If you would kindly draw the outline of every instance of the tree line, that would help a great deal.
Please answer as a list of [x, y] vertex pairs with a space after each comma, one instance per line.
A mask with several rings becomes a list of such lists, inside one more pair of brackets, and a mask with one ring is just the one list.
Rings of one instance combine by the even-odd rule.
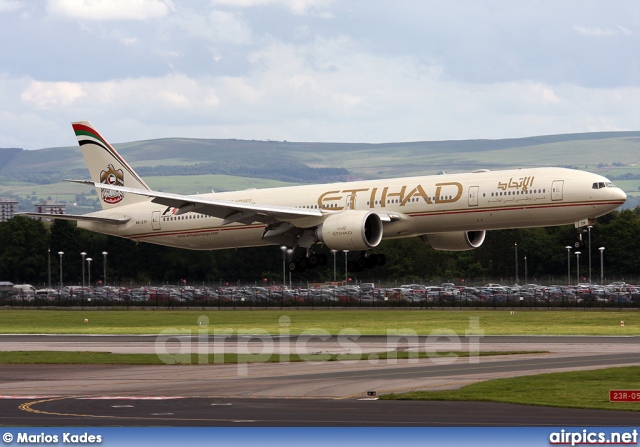
[[[48, 283], [50, 265], [52, 286], [60, 285], [60, 262], [62, 262], [62, 281], [64, 285], [80, 284], [82, 280], [82, 251], [91, 259], [91, 281], [93, 285], [103, 280], [105, 253], [108, 284], [207, 284], [211, 285], [261, 282], [266, 278], [269, 283], [281, 283], [283, 272], [283, 254], [278, 246], [236, 250], [192, 251], [137, 242], [78, 229], [74, 222], [59, 220], [50, 223], [19, 216], [6, 222], [0, 222], [0, 281], [44, 285]], [[567, 256], [571, 256], [571, 273], [576, 275], [576, 257], [572, 248], [569, 252], [564, 248], [576, 240], [576, 228], [569, 226], [493, 231], [488, 232], [484, 244], [478, 249], [462, 252], [435, 251], [420, 238], [384, 241], [374, 252], [386, 254], [387, 264], [358, 273], [350, 273], [349, 277], [375, 280], [400, 279], [404, 280], [440, 278], [459, 283], [460, 279], [515, 278], [515, 244], [517, 244], [520, 281], [524, 281], [524, 255], [529, 278], [552, 276], [562, 278], [567, 276]], [[599, 247], [605, 247], [604, 256], [606, 276], [638, 277], [640, 273], [640, 206], [632, 210], [616, 211], [600, 218], [591, 231], [591, 251], [594, 283], [598, 277], [600, 261]], [[326, 266], [294, 275], [293, 281], [333, 281], [333, 254], [324, 246], [318, 250], [328, 254], [329, 261]], [[338, 280], [344, 278], [344, 253], [336, 253]], [[588, 250], [585, 246], [580, 259], [582, 272], [587, 272]]]

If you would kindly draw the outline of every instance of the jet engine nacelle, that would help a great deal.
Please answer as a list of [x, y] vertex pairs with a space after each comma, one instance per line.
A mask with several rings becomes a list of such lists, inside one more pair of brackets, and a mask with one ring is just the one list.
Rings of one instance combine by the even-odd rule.
[[423, 235], [422, 238], [436, 250], [459, 251], [471, 250], [480, 247], [485, 240], [486, 231], [480, 231], [458, 232], [446, 232]]
[[319, 240], [333, 250], [367, 250], [375, 247], [380, 243], [383, 233], [383, 226], [380, 217], [376, 214], [369, 211], [359, 210], [350, 210], [341, 213], [329, 215], [318, 228], [316, 234]]

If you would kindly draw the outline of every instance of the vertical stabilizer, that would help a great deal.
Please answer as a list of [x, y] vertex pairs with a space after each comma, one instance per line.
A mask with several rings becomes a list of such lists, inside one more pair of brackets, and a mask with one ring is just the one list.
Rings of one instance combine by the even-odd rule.
[[[128, 164], [88, 121], [81, 121], [71, 123], [82, 151], [93, 182], [146, 190], [151, 190], [146, 184]], [[143, 196], [104, 189], [100, 189], [98, 193], [103, 209], [107, 209], [119, 206], [142, 202], [151, 200]]]

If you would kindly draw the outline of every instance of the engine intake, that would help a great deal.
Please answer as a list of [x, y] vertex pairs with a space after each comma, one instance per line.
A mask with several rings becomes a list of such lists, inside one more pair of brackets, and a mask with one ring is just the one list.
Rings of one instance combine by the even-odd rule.
[[327, 217], [321, 225], [317, 228], [316, 233], [319, 240], [333, 250], [367, 250], [375, 247], [380, 243], [383, 233], [383, 226], [380, 217], [376, 214], [369, 211], [359, 210], [350, 210], [337, 214], [333, 214]]
[[459, 251], [471, 250], [480, 247], [484, 241], [486, 233], [486, 230], [480, 231], [458, 232], [446, 232], [423, 235], [422, 238], [436, 250]]

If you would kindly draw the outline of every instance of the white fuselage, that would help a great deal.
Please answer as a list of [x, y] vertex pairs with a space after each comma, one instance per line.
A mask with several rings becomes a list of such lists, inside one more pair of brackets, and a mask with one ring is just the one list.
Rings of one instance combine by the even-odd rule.
[[[339, 213], [349, 209], [365, 210], [393, 216], [384, 226], [383, 238], [395, 238], [456, 231], [468, 231], [564, 225], [598, 217], [619, 207], [626, 199], [625, 193], [600, 175], [564, 168], [532, 168], [500, 171], [494, 171], [310, 185], [219, 193], [203, 194], [198, 197], [247, 203], [318, 209], [333, 213]], [[275, 244], [268, 239], [262, 239], [265, 227], [263, 223], [222, 225], [222, 219], [193, 212], [175, 215], [172, 209], [149, 201], [96, 212], [91, 215], [106, 217], [130, 217], [130, 221], [124, 225], [89, 222], [78, 222], [79, 227], [103, 233], [151, 243], [184, 248], [208, 250], [266, 245]], [[306, 225], [304, 217], [297, 221], [290, 221], [299, 228], [312, 227], [318, 223], [316, 219]]]

